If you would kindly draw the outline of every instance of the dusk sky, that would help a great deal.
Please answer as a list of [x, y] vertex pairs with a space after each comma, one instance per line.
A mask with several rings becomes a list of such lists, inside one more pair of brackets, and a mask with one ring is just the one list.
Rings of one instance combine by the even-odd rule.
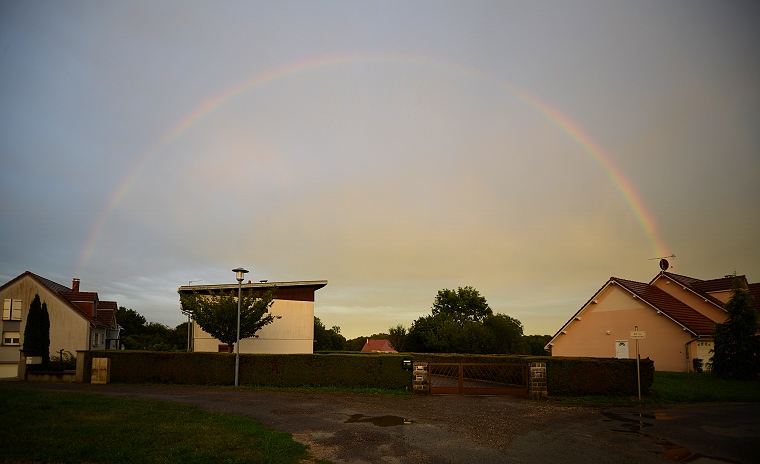
[[252, 281], [329, 280], [316, 294], [315, 314], [348, 338], [378, 333], [428, 314], [438, 289], [476, 287], [494, 310], [521, 320], [526, 334], [553, 334], [612, 276], [648, 282], [660, 271], [656, 258], [675, 254], [672, 272], [705, 279], [736, 273], [760, 282], [760, 3], [723, 1], [240, 1], [5, 1], [0, 5], [0, 284], [27, 270], [68, 286], [78, 276], [83, 288], [172, 327], [183, 321], [176, 288], [194, 280], [198, 284], [236, 283], [232, 268], [246, 267]]

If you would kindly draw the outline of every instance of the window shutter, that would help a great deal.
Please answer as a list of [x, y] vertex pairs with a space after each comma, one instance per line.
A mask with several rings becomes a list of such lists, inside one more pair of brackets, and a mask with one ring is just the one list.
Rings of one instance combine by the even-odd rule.
[[11, 319], [14, 320], [21, 320], [22, 300], [13, 300], [12, 302], [11, 315]]

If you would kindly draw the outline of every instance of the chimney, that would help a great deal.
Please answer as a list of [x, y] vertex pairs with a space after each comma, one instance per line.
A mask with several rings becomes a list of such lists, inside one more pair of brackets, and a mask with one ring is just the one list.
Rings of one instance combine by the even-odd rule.
[[75, 292], [79, 292], [80, 286], [80, 279], [78, 278], [73, 278], [72, 287], [72, 291]]

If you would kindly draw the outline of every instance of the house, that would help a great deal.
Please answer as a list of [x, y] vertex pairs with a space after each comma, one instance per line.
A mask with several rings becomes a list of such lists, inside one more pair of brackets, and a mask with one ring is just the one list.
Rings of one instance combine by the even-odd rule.
[[[244, 293], [250, 290], [264, 292], [276, 286], [275, 298], [270, 309], [271, 314], [281, 317], [257, 332], [258, 337], [240, 340], [240, 353], [272, 353], [276, 354], [313, 353], [314, 339], [314, 314], [315, 292], [328, 284], [326, 280], [312, 281], [272, 282], [263, 281], [256, 283], [249, 281], [241, 286]], [[201, 352], [212, 352], [225, 351], [227, 346], [203, 330], [196, 324], [192, 324], [192, 351]], [[197, 293], [210, 295], [221, 291], [226, 292], [234, 291], [237, 296], [238, 283], [230, 284], [183, 286], [178, 288], [178, 293], [183, 294]]]
[[[640, 357], [653, 359], [657, 371], [692, 371], [694, 358], [701, 359], [705, 365], [710, 358], [713, 347], [713, 335], [715, 324], [725, 322], [727, 314], [723, 306], [730, 300], [734, 275], [708, 281], [662, 271], [648, 283], [644, 283], [612, 277], [559, 329], [546, 346], [553, 356], [620, 358], [636, 358], [635, 343], [631, 331], [645, 332], [646, 338], [638, 340]], [[745, 276], [736, 276], [744, 281], [755, 296], [753, 305], [757, 306], [760, 302], [760, 283], [749, 284]]]
[[61, 349], [75, 355], [77, 350], [98, 350], [119, 348], [120, 337], [115, 315], [118, 303], [111, 301], [101, 301], [96, 292], [81, 292], [79, 279], [73, 279], [71, 288], [26, 271], [0, 287], [0, 299], [3, 303], [2, 328], [2, 343], [0, 347], [0, 378], [17, 377], [20, 356], [26, 320], [30, 305], [35, 295], [39, 295], [40, 299], [47, 306], [50, 322], [50, 355], [56, 355]]
[[361, 352], [391, 353], [397, 353], [397, 352], [390, 343], [390, 341], [386, 339], [367, 339], [365, 344], [361, 350]]

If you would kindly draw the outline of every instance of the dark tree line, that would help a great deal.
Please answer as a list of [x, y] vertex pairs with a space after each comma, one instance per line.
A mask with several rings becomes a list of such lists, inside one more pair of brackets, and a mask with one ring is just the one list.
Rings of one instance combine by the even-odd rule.
[[331, 350], [360, 351], [368, 339], [388, 339], [390, 343], [397, 351], [412, 352], [461, 353], [486, 354], [513, 354], [548, 355], [544, 348], [551, 338], [549, 335], [523, 335], [523, 328], [520, 321], [504, 314], [494, 313], [483, 296], [473, 287], [465, 287], [454, 290], [445, 289], [438, 292], [429, 315], [417, 318], [408, 329], [401, 325], [389, 328], [388, 332], [359, 337], [347, 340], [341, 335], [339, 326], [327, 329], [319, 318], [315, 318], [314, 334], [315, 342], [314, 351]]
[[520, 321], [504, 314], [494, 313], [483, 296], [474, 288], [467, 286], [456, 290], [444, 289], [439, 291], [435, 298], [430, 315], [420, 317], [407, 329], [400, 325], [389, 330], [390, 343], [399, 351], [416, 352], [489, 354], [507, 354], [528, 353], [530, 348], [523, 334], [523, 328]]
[[188, 325], [185, 321], [174, 328], [155, 322], [146, 322], [146, 319], [135, 310], [119, 307], [116, 311], [116, 320], [122, 328], [121, 335], [122, 344], [125, 349], [157, 351], [183, 351], [187, 350]]

